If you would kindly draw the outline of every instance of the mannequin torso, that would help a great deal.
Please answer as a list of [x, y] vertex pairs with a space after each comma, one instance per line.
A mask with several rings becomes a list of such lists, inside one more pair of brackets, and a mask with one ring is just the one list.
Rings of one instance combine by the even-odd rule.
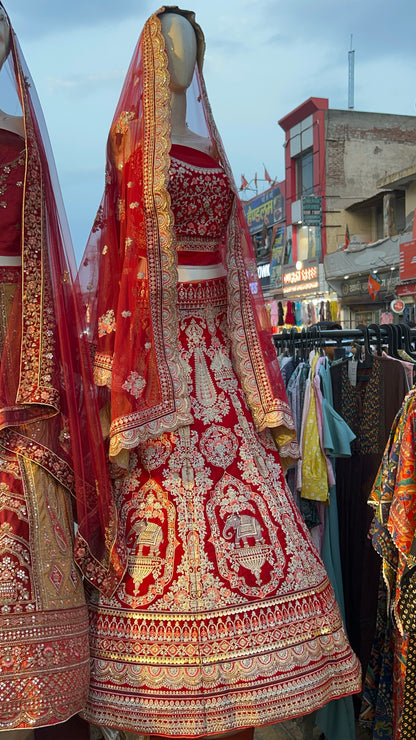
[[23, 118], [22, 116], [18, 116], [10, 115], [6, 113], [0, 109], [0, 129], [10, 131], [18, 135], [23, 138], [25, 137]]

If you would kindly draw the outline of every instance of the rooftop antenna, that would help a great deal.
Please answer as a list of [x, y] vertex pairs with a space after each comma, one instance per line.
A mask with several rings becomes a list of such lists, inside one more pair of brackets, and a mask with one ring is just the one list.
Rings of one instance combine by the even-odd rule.
[[350, 49], [348, 53], [348, 109], [353, 110], [354, 108], [354, 58], [355, 52], [352, 48], [352, 33], [350, 39]]

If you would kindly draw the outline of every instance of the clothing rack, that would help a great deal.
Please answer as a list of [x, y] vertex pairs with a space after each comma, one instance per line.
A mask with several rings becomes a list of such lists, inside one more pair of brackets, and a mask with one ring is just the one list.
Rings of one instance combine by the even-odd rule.
[[405, 324], [372, 324], [368, 325], [360, 325], [354, 329], [330, 329], [315, 325], [304, 328], [300, 331], [294, 327], [289, 330], [285, 329], [281, 332], [273, 335], [273, 341], [277, 351], [286, 351], [291, 354], [306, 358], [309, 352], [314, 349], [323, 349], [331, 346], [338, 349], [350, 346], [361, 348], [369, 355], [376, 354], [380, 356], [384, 349], [391, 357], [399, 357], [399, 350], [404, 350], [416, 363], [416, 328], [411, 328]]

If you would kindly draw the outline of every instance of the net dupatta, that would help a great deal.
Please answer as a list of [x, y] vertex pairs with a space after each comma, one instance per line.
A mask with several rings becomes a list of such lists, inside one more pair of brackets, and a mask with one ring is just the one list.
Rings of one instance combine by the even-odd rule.
[[213, 118], [202, 74], [197, 67], [196, 75], [209, 131], [220, 162], [227, 174], [235, 195], [233, 212], [230, 220], [224, 254], [222, 258], [227, 270], [228, 325], [230, 329], [233, 359], [258, 431], [270, 428], [286, 466], [300, 458], [293, 418], [272, 338], [271, 324], [266, 308], [262, 289], [258, 276], [256, 259], [244, 212], [224, 147]]
[[135, 50], [113, 120], [108, 140], [105, 191], [80, 268], [79, 276], [89, 323], [89, 334], [95, 350], [95, 381], [103, 390], [103, 401], [107, 406], [111, 458], [120, 461], [123, 452], [150, 438], [191, 423], [192, 419], [186, 380], [178, 353], [177, 261], [168, 188], [170, 157], [170, 98], [168, 64], [159, 16], [166, 10], [181, 13], [194, 25], [198, 41], [198, 61], [193, 85], [195, 110], [199, 109], [200, 122], [229, 178], [235, 194], [234, 207], [222, 253], [228, 276], [228, 315], [234, 361], [258, 430], [273, 428], [284, 457], [298, 456], [293, 420], [272, 341], [250, 237], [230, 169], [210, 111], [202, 75], [203, 35], [191, 12], [167, 5], [148, 19]]
[[30, 457], [66, 486], [75, 497], [77, 529], [75, 544], [75, 559], [86, 578], [106, 594], [112, 594], [123, 576], [126, 561], [125, 548], [119, 537], [116, 511], [109, 478], [106, 472], [106, 459], [85, 326], [85, 317], [74, 282], [75, 260], [49, 140], [35, 88], [15, 35], [10, 24], [10, 51], [7, 62], [20, 103], [25, 131], [25, 161], [22, 209], [21, 244], [22, 269], [13, 300], [1, 355], [0, 390], [0, 447], [3, 451]]

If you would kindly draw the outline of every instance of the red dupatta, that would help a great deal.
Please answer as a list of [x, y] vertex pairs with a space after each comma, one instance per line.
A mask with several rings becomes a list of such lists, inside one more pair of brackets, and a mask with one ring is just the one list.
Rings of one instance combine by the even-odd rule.
[[117, 516], [106, 468], [106, 460], [85, 327], [85, 317], [74, 286], [75, 261], [52, 154], [41, 110], [32, 80], [10, 22], [10, 50], [7, 62], [23, 115], [25, 158], [21, 230], [21, 276], [16, 288], [1, 357], [0, 382], [0, 447], [4, 453], [11, 452], [29, 457], [43, 467], [69, 489], [76, 499], [76, 520], [78, 526], [75, 545], [75, 559], [87, 579], [109, 596], [113, 593], [122, 577], [125, 567], [124, 547], [118, 540]]
[[170, 96], [167, 57], [159, 16], [165, 11], [181, 13], [192, 23], [198, 39], [198, 61], [195, 71], [195, 81], [188, 92], [188, 110], [199, 110], [199, 125], [204, 135], [210, 136], [213, 150], [228, 175], [236, 199], [221, 255], [228, 275], [228, 314], [233, 356], [257, 429], [271, 428], [284, 457], [297, 458], [294, 425], [271, 337], [271, 331], [258, 278], [253, 248], [230, 168], [210, 110], [202, 76], [203, 36], [192, 12], [166, 5], [148, 19], [134, 52], [108, 138], [105, 192], [80, 267], [79, 276], [89, 322], [90, 337], [95, 349], [94, 371], [96, 383], [106, 389], [111, 458], [120, 461], [122, 453], [149, 438], [191, 423], [192, 419], [186, 381], [178, 354], [177, 261], [168, 188], [170, 157]]

